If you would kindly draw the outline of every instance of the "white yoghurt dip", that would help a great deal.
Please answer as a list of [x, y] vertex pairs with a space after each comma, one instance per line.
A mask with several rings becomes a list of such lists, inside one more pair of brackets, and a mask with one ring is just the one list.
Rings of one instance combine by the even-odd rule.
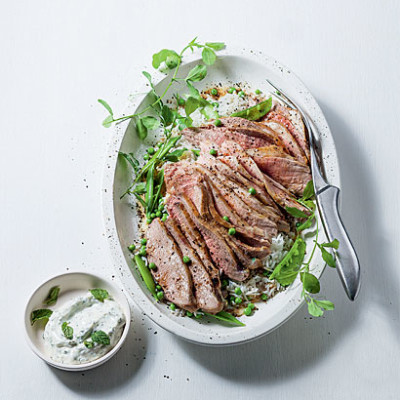
[[[46, 350], [50, 357], [54, 361], [66, 364], [81, 364], [90, 362], [99, 358], [111, 350], [117, 343], [121, 336], [125, 323], [125, 317], [120, 307], [115, 301], [110, 298], [106, 299], [102, 302], [97, 300], [89, 291], [87, 295], [78, 297], [73, 299], [58, 309], [54, 311], [46, 325], [43, 335]], [[106, 345], [97, 343], [93, 343], [93, 347], [89, 348], [84, 344], [85, 340], [91, 342], [91, 334], [97, 331], [103, 331], [110, 337], [110, 344]], [[62, 323], [67, 322], [69, 327], [73, 328], [73, 336], [71, 340], [66, 338], [62, 329]]]

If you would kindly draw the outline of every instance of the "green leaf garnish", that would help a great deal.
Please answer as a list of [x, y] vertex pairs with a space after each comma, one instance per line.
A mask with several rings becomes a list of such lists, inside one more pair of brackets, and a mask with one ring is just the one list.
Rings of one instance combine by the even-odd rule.
[[303, 285], [304, 289], [310, 293], [315, 294], [320, 292], [320, 285], [319, 281], [316, 276], [308, 272], [302, 272], [300, 275]]
[[211, 48], [205, 47], [204, 48], [202, 52], [202, 58], [205, 64], [207, 65], [211, 65], [215, 63], [217, 57], [215, 53]]
[[264, 101], [259, 103], [256, 105], [244, 110], [236, 112], [231, 115], [233, 117], [239, 117], [254, 121], [258, 120], [260, 119], [270, 111], [272, 106], [272, 97], [270, 97], [270, 98]]
[[101, 289], [93, 289], [89, 290], [94, 297], [101, 302], [104, 302], [105, 299], [109, 298], [109, 294], [107, 290]]
[[318, 305], [313, 298], [310, 298], [310, 300], [308, 303], [308, 310], [309, 314], [313, 316], [318, 317], [322, 316], [324, 312], [323, 311]]
[[95, 331], [91, 334], [91, 338], [94, 343], [97, 343], [103, 345], [109, 345], [110, 343], [110, 338], [104, 331], [100, 330], [99, 331]]
[[305, 256], [306, 244], [302, 238], [298, 237], [294, 243], [289, 251], [282, 260], [275, 268], [270, 277], [270, 279], [275, 279], [283, 286], [287, 286], [293, 283], [299, 273], [301, 265], [303, 261]]
[[297, 218], [308, 218], [308, 215], [306, 214], [302, 211], [295, 207], [286, 207], [285, 209], [287, 213], [288, 213], [294, 217]]
[[205, 312], [203, 313], [206, 315], [228, 323], [240, 326], [245, 326], [245, 324], [240, 321], [231, 314], [225, 311], [220, 311], [220, 312], [216, 314], [212, 314]]
[[188, 81], [195, 82], [203, 80], [206, 77], [207, 73], [207, 67], [204, 65], [197, 65], [191, 70], [190, 70], [185, 80]]
[[225, 48], [225, 43], [221, 42], [207, 42], [204, 44], [208, 47], [212, 48], [212, 49], [217, 51], [221, 50]]
[[141, 120], [143, 124], [148, 130], [152, 130], [157, 129], [160, 125], [160, 123], [158, 119], [154, 117], [150, 116], [146, 116], [142, 118], [141, 119]]
[[147, 137], [148, 131], [145, 125], [144, 124], [142, 119], [138, 119], [136, 123], [136, 131], [139, 138], [139, 139], [143, 140]]
[[56, 286], [51, 288], [46, 299], [44, 300], [44, 304], [48, 305], [52, 305], [56, 304], [60, 290], [60, 286]]
[[67, 339], [72, 340], [73, 336], [73, 328], [69, 326], [67, 322], [63, 322], [62, 326], [61, 328], [64, 335]]
[[334, 256], [321, 246], [319, 246], [319, 247], [321, 251], [323, 260], [327, 263], [327, 265], [333, 268], [337, 267], [336, 266], [336, 262]]
[[339, 247], [339, 241], [336, 239], [335, 239], [331, 242], [319, 244], [323, 247], [329, 248], [333, 248], [337, 250]]
[[307, 184], [303, 192], [302, 200], [307, 200], [311, 198], [315, 195], [314, 189], [314, 185], [312, 180], [310, 180]]
[[53, 312], [52, 310], [48, 309], [40, 309], [32, 311], [31, 316], [31, 325], [33, 325], [36, 321], [41, 320], [48, 320], [51, 316]]
[[109, 112], [110, 116], [113, 116], [113, 112], [110, 106], [105, 100], [99, 99], [98, 98], [98, 102], [105, 107], [108, 112]]

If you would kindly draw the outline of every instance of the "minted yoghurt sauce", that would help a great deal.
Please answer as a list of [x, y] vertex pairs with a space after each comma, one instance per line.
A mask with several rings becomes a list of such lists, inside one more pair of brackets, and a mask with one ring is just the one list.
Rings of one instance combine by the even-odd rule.
[[[121, 336], [125, 323], [125, 317], [119, 305], [111, 299], [105, 299], [103, 303], [97, 300], [89, 291], [87, 295], [78, 297], [73, 299], [57, 310], [53, 312], [45, 328], [43, 335], [47, 352], [54, 361], [66, 364], [81, 364], [93, 361], [99, 358], [111, 350], [117, 343]], [[110, 345], [104, 345], [96, 343], [92, 348], [87, 348], [83, 341], [90, 340], [91, 334], [96, 331], [103, 331], [110, 337]], [[65, 337], [61, 327], [64, 322], [67, 322], [69, 326], [73, 328], [73, 337], [70, 341]]]

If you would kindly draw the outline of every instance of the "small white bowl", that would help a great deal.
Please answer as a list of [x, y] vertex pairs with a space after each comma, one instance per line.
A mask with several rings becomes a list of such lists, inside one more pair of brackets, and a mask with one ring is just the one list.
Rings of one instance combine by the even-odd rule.
[[[50, 365], [56, 368], [69, 371], [80, 371], [92, 369], [104, 363], [115, 355], [121, 347], [125, 340], [129, 330], [131, 318], [130, 306], [125, 295], [119, 287], [101, 277], [83, 272], [70, 272], [52, 278], [43, 283], [31, 296], [25, 309], [24, 320], [27, 341], [34, 353]], [[118, 342], [109, 352], [96, 360], [87, 363], [75, 365], [58, 363], [53, 360], [46, 354], [43, 337], [43, 333], [45, 325], [43, 321], [37, 321], [32, 327], [31, 322], [31, 312], [36, 309], [44, 308], [57, 309], [70, 300], [78, 296], [86, 294], [88, 290], [95, 288], [101, 288], [107, 290], [116, 302], [121, 308], [125, 316], [126, 322], [122, 335]], [[60, 291], [59, 296], [56, 304], [52, 306], [47, 306], [42, 303], [53, 286], [60, 286]]]

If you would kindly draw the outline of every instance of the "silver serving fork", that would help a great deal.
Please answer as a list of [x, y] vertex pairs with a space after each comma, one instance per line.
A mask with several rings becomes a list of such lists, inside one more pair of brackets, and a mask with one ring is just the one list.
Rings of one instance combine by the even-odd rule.
[[310, 148], [310, 163], [318, 209], [320, 214], [324, 229], [329, 240], [337, 239], [339, 242], [339, 248], [336, 254], [336, 267], [347, 295], [350, 300], [354, 300], [359, 292], [360, 284], [360, 264], [355, 250], [352, 244], [341, 219], [338, 208], [338, 202], [340, 190], [327, 182], [322, 155], [320, 140], [320, 136], [317, 128], [311, 119], [300, 106], [292, 100], [280, 89], [267, 79], [268, 83], [276, 90], [272, 95], [287, 106], [300, 112], [304, 123], [308, 133]]

